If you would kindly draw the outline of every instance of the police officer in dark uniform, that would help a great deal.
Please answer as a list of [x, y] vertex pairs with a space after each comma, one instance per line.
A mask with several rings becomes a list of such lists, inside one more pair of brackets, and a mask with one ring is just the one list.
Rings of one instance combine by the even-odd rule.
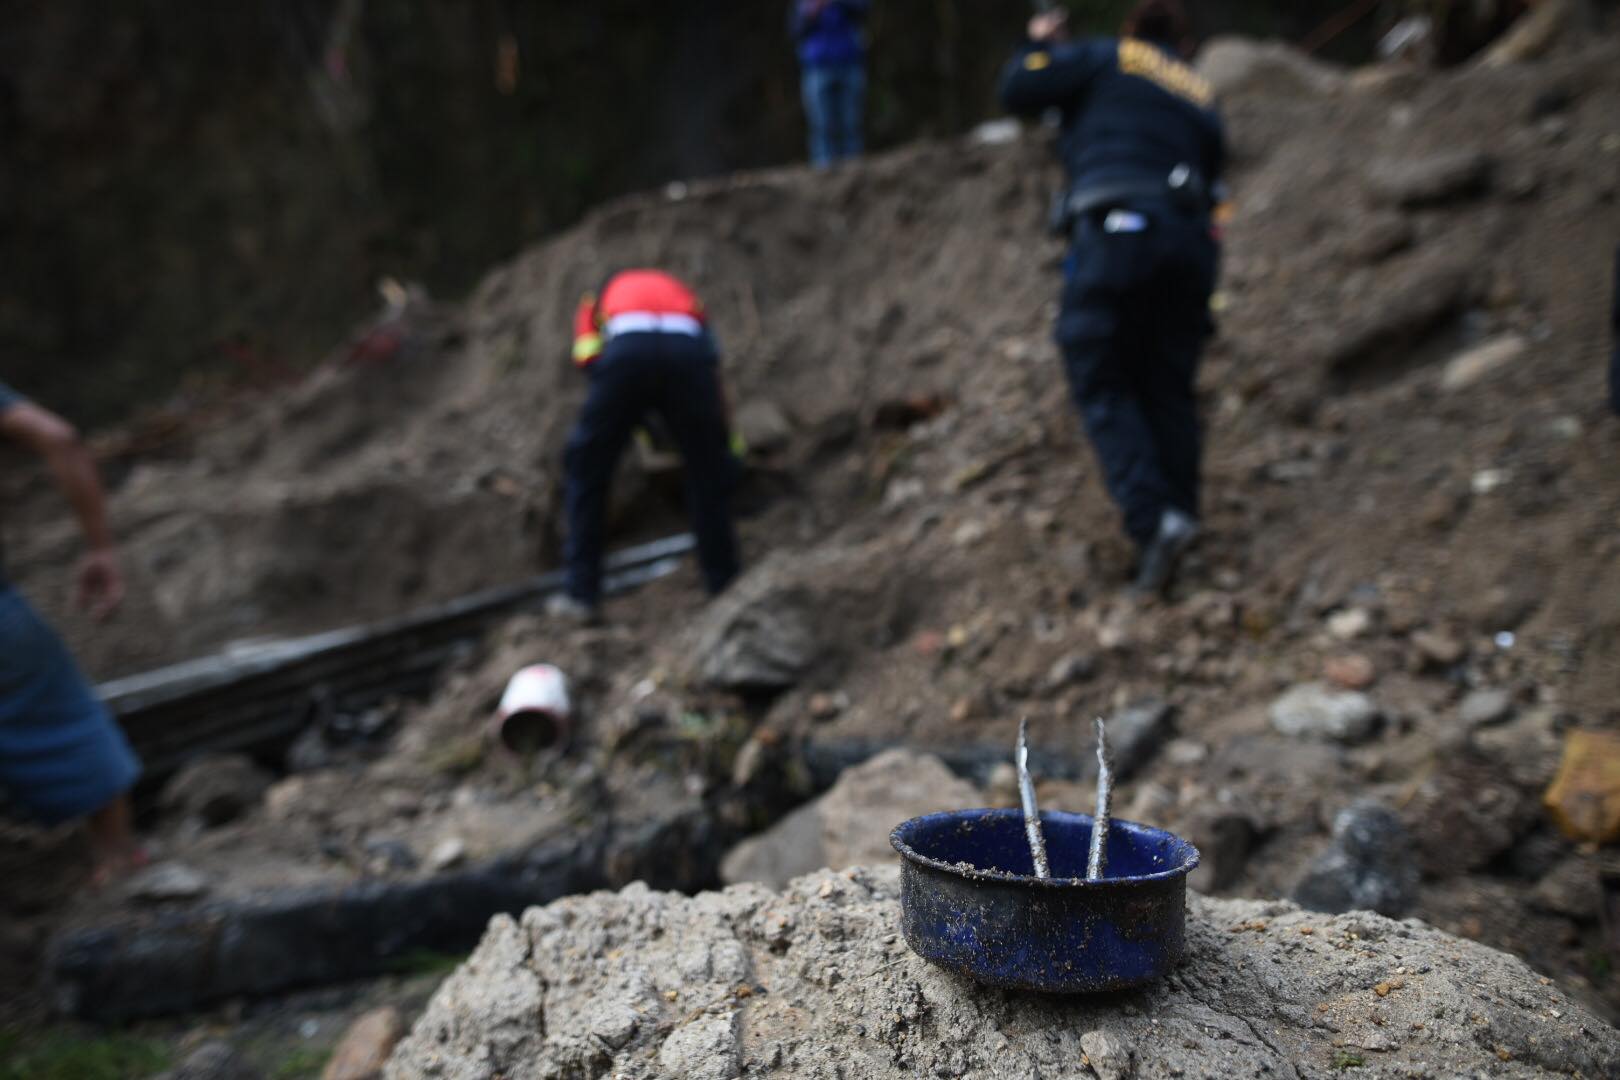
[[1076, 405], [1140, 557], [1135, 588], [1156, 594], [1166, 587], [1182, 554], [1198, 533], [1201, 439], [1195, 401], [1195, 374], [1202, 346], [1213, 327], [1208, 311], [1219, 259], [1211, 218], [1224, 158], [1223, 133], [1210, 86], [1178, 57], [1186, 22], [1173, 0], [1148, 0], [1127, 20], [1125, 37], [1070, 41], [1062, 13], [1036, 15], [1029, 25], [1029, 39], [1009, 63], [1001, 84], [1002, 103], [1012, 113], [1033, 117], [1055, 109], [1062, 119], [1058, 150], [1071, 181], [1054, 217], [1072, 241], [1056, 334]]

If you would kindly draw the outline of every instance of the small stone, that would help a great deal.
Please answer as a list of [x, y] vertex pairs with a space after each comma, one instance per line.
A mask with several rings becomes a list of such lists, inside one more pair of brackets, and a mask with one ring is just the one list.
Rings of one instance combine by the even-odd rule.
[[1462, 643], [1448, 633], [1435, 630], [1422, 630], [1412, 635], [1412, 643], [1416, 651], [1417, 667], [1421, 670], [1437, 667], [1442, 668], [1452, 667], [1462, 660], [1466, 651]]
[[1099, 1031], [1089, 1031], [1082, 1035], [1080, 1041], [1081, 1047], [1099, 1080], [1125, 1080], [1134, 1075], [1134, 1063], [1131, 1048], [1116, 1035]]
[[405, 1026], [399, 1011], [391, 1006], [376, 1009], [362, 1015], [346, 1031], [321, 1074], [322, 1080], [379, 1080], [389, 1056], [404, 1034]]
[[1358, 692], [1336, 690], [1319, 683], [1307, 683], [1293, 687], [1276, 700], [1270, 708], [1270, 718], [1274, 728], [1283, 735], [1327, 739], [1347, 743], [1359, 743], [1371, 738], [1378, 729], [1380, 714], [1377, 706], [1365, 695]]
[[368, 868], [374, 873], [402, 872], [415, 869], [420, 863], [407, 842], [391, 837], [378, 836], [367, 839], [363, 848], [368, 860]]
[[1573, 855], [1562, 862], [1538, 882], [1531, 894], [1530, 903], [1535, 908], [1584, 922], [1596, 921], [1600, 917], [1603, 900], [1603, 891], [1596, 866], [1587, 859]]
[[1327, 621], [1329, 631], [1336, 638], [1347, 641], [1363, 636], [1370, 630], [1373, 624], [1373, 617], [1365, 608], [1351, 608], [1333, 614]]
[[1398, 815], [1375, 800], [1364, 799], [1341, 811], [1334, 821], [1333, 840], [1292, 892], [1293, 900], [1305, 907], [1331, 914], [1355, 910], [1372, 910], [1396, 919], [1404, 916], [1416, 901], [1419, 879], [1409, 835]]
[[750, 453], [771, 454], [786, 447], [794, 436], [792, 423], [777, 405], [765, 399], [752, 399], [739, 406], [733, 418], [734, 426], [742, 437]]
[[1459, 705], [1459, 717], [1467, 727], [1474, 728], [1497, 724], [1510, 718], [1513, 710], [1513, 699], [1507, 691], [1499, 689], [1481, 689], [1470, 692]]
[[308, 795], [309, 781], [304, 777], [295, 775], [274, 783], [266, 792], [264, 802], [266, 814], [271, 821], [282, 822], [289, 820], [297, 811], [300, 805]]
[[704, 1015], [675, 1029], [661, 1045], [657, 1058], [662, 1075], [700, 1080], [729, 1080], [737, 1075], [740, 1065], [737, 1014], [733, 1011], [717, 1015]]
[[1133, 705], [1115, 714], [1107, 723], [1108, 740], [1112, 749], [1115, 781], [1128, 779], [1148, 763], [1169, 734], [1172, 712], [1170, 706], [1162, 700], [1151, 699]]
[[1440, 378], [1441, 390], [1455, 392], [1468, 388], [1513, 365], [1522, 359], [1529, 347], [1528, 340], [1517, 334], [1506, 334], [1489, 340], [1465, 351], [1451, 359], [1444, 368]]
[[849, 708], [850, 700], [847, 694], [842, 692], [834, 693], [821, 692], [811, 695], [808, 704], [808, 710], [812, 719], [821, 722], [831, 721]]
[[1086, 681], [1094, 676], [1096, 669], [1095, 657], [1079, 653], [1072, 653], [1057, 660], [1048, 671], [1044, 686], [1048, 693], [1054, 693], [1074, 684]]
[[1175, 766], [1184, 768], [1196, 766], [1206, 760], [1209, 754], [1209, 748], [1206, 744], [1196, 740], [1184, 738], [1172, 739], [1165, 747], [1165, 760]]
[[1574, 730], [1567, 736], [1559, 771], [1544, 797], [1544, 804], [1562, 832], [1576, 841], [1604, 844], [1620, 840], [1620, 736], [1604, 732]]
[[179, 862], [164, 862], [141, 871], [128, 881], [127, 890], [129, 896], [138, 901], [157, 903], [196, 899], [208, 892], [211, 886], [209, 879], [199, 872]]
[[962, 547], [968, 547], [976, 545], [988, 535], [988, 528], [984, 522], [977, 520], [971, 520], [958, 527], [952, 535], [952, 541], [955, 546]]
[[633, 1037], [638, 1027], [639, 1019], [634, 1010], [621, 1003], [615, 1003], [604, 1006], [591, 1022], [591, 1032], [612, 1050], [622, 1049]]
[[1482, 194], [1490, 185], [1492, 166], [1489, 156], [1478, 150], [1436, 152], [1417, 157], [1376, 161], [1369, 170], [1368, 179], [1371, 190], [1381, 201], [1407, 208], [1437, 205]]
[[437, 871], [446, 870], [459, 864], [466, 858], [467, 846], [462, 838], [451, 836], [436, 845], [429, 855], [428, 862], [430, 869]]
[[1324, 679], [1342, 689], [1359, 691], [1367, 689], [1376, 681], [1377, 673], [1373, 662], [1366, 656], [1359, 654], [1345, 654], [1327, 658], [1324, 662], [1323, 669]]
[[1470, 488], [1473, 493], [1481, 496], [1488, 495], [1505, 486], [1512, 478], [1506, 469], [1482, 469], [1474, 473], [1470, 481]]
[[215, 754], [198, 758], [179, 770], [168, 780], [159, 796], [159, 805], [166, 812], [198, 821], [207, 827], [219, 826], [243, 816], [262, 802], [273, 778], [250, 758], [241, 754]]
[[787, 575], [780, 560], [763, 563], [708, 608], [699, 621], [689, 666], [701, 681], [719, 689], [743, 693], [767, 693], [789, 689], [814, 665], [822, 651], [815, 620], [816, 597], [797, 582], [781, 580]]
[[[1147, 781], [1138, 785], [1123, 815], [1126, 820], [1150, 823], [1162, 820], [1176, 808], [1177, 800], [1174, 792], [1164, 785], [1151, 781]], [[1014, 786], [1012, 802], [1017, 802], [1017, 790]]]

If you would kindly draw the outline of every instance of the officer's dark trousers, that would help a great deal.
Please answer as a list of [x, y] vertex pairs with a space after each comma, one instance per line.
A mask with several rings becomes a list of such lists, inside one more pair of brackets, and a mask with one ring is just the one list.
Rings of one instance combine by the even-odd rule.
[[738, 573], [737, 543], [728, 507], [738, 468], [731, 453], [719, 379], [717, 354], [710, 338], [658, 332], [624, 334], [610, 340], [602, 356], [589, 367], [589, 394], [565, 450], [567, 534], [565, 553], [568, 594], [591, 606], [600, 601], [608, 488], [616, 464], [634, 430], [650, 412], [660, 415], [676, 442], [685, 466], [687, 493], [702, 572], [710, 592], [720, 592]]
[[1073, 397], [1102, 466], [1108, 489], [1123, 513], [1127, 533], [1141, 546], [1154, 537], [1163, 509], [1173, 507], [1198, 517], [1201, 438], [1195, 400], [1195, 379], [1200, 352], [1211, 328], [1208, 306], [1216, 275], [1217, 251], [1205, 221], [1168, 210], [1143, 207], [1150, 226], [1143, 232], [1104, 232], [1105, 212], [1095, 212], [1082, 222], [1069, 258], [1057, 335]]

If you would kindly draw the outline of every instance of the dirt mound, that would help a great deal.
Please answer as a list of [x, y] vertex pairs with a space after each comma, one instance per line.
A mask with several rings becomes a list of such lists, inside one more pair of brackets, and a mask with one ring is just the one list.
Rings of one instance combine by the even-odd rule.
[[[407, 343], [391, 360], [341, 363], [285, 400], [245, 413], [129, 470], [116, 499], [134, 567], [134, 601], [121, 626], [104, 637], [62, 615], [55, 601], [73, 534], [28, 500], [15, 569], [101, 674], [189, 653], [229, 638], [350, 623], [526, 573], [555, 554], [559, 449], [584, 388], [566, 361], [568, 314], [578, 294], [616, 266], [657, 263], [692, 279], [715, 312], [735, 398], [772, 406], [774, 499], [743, 528], [751, 570], [732, 596], [705, 611], [691, 571], [607, 607], [618, 628], [612, 647], [544, 625], [523, 656], [586, 667], [580, 743], [637, 761], [649, 730], [663, 769], [696, 790], [783, 783], [798, 747], [900, 742], [1006, 753], [1019, 714], [1029, 713], [1039, 751], [1083, 758], [1088, 719], [1152, 697], [1171, 706], [1175, 736], [1119, 794], [1128, 817], [1238, 839], [1218, 880], [1231, 891], [1287, 896], [1326, 843], [1335, 814], [1363, 795], [1399, 808], [1427, 862], [1416, 912], [1449, 929], [1516, 950], [1584, 992], [1610, 995], [1593, 857], [1554, 832], [1536, 809], [1568, 728], [1616, 726], [1620, 696], [1620, 482], [1612, 465], [1620, 435], [1601, 400], [1609, 264], [1620, 215], [1620, 43], [1606, 38], [1542, 64], [1446, 74], [1359, 73], [1318, 93], [1265, 77], [1237, 82], [1228, 102], [1238, 213], [1229, 230], [1218, 337], [1201, 380], [1209, 422], [1207, 536], [1168, 603], [1136, 604], [1118, 591], [1131, 559], [1073, 414], [1048, 334], [1060, 252], [1037, 228], [1057, 175], [1038, 132], [1003, 146], [966, 141], [918, 146], [826, 176], [790, 169], [628, 198], [492, 274], [465, 306], [408, 314]], [[1373, 706], [1348, 743], [1278, 732], [1266, 712], [1295, 683], [1351, 683]], [[505, 673], [504, 656], [403, 722], [402, 744], [415, 749], [476, 722]], [[619, 535], [627, 540], [682, 521], [651, 478], [626, 465]], [[715, 644], [790, 674], [768, 690], [716, 678]], [[771, 624], [746, 609], [792, 598], [792, 630], [752, 652], [737, 638]], [[1499, 690], [1508, 704], [1484, 722], [1463, 719], [1466, 694]], [[1542, 876], [1572, 887], [1545, 897]], [[1073, 788], [1054, 805], [1087, 805]]]
[[1365, 914], [1323, 918], [1286, 905], [1191, 898], [1186, 962], [1162, 982], [1134, 993], [1069, 1000], [985, 989], [929, 965], [910, 952], [900, 936], [898, 872], [855, 870], [802, 877], [777, 894], [755, 885], [687, 898], [636, 887], [567, 900], [494, 921], [479, 950], [446, 983], [389, 1064], [390, 1080], [491, 1080], [498, 1076], [731, 1077], [741, 1075], [880, 1077], [908, 1075], [1014, 1077], [1326, 1076], [1354, 1066], [1369, 1076], [1611, 1074], [1620, 1067], [1620, 1035], [1514, 959], [1423, 926]]

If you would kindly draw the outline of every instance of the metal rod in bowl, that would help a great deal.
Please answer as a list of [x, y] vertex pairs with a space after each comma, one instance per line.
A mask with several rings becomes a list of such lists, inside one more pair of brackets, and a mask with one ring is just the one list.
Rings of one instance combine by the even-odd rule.
[[1044, 837], [1033, 785], [1028, 768], [1027, 717], [1020, 719], [1016, 759], [1019, 785], [1027, 838], [1032, 857], [1036, 878], [1047, 879], [1051, 877]]
[[1099, 717], [1095, 722], [1098, 764], [1097, 800], [1091, 835], [1087, 873], [1087, 880], [1102, 880], [1106, 875], [1108, 855], [1107, 840], [1111, 825], [1111, 799], [1112, 771], [1104, 721]]

